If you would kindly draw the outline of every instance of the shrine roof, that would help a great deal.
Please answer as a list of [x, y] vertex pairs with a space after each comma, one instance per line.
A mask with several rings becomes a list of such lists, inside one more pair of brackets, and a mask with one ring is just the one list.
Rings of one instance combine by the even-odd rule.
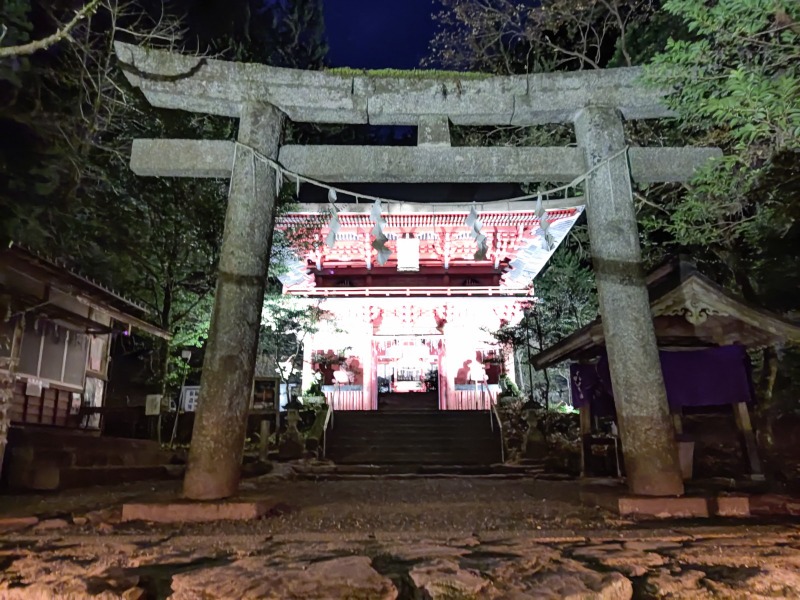
[[[373, 246], [371, 204], [337, 205], [340, 228], [332, 248], [326, 242], [331, 219], [329, 204], [315, 206], [316, 211], [287, 213], [278, 218], [276, 226], [288, 232], [287, 237], [294, 246], [299, 258], [281, 278], [286, 294], [333, 296], [386, 295], [457, 295], [471, 296], [501, 294], [529, 294], [532, 282], [582, 213], [583, 206], [575, 206], [577, 199], [569, 199], [546, 202], [550, 238], [546, 240], [533, 202], [508, 203], [492, 202], [471, 204], [439, 203], [435, 204], [409, 203], [390, 205], [382, 213], [389, 257], [382, 265]], [[415, 270], [399, 269], [398, 239], [409, 232], [419, 240]], [[474, 205], [482, 225], [481, 234], [486, 236], [487, 252], [485, 258], [476, 258], [476, 243], [465, 220]]]
[[[647, 278], [651, 309], [658, 345], [663, 348], [704, 347], [741, 344], [750, 348], [757, 348], [789, 342], [800, 343], [800, 326], [768, 311], [754, 306], [735, 296], [697, 270], [694, 264], [684, 260], [674, 260], [653, 271]], [[566, 360], [589, 360], [597, 357], [604, 348], [605, 343], [601, 316], [594, 321], [531, 358], [532, 364], [538, 371]]]
[[[469, 209], [459, 211], [456, 206], [450, 209], [439, 207], [439, 212], [387, 213], [383, 215], [389, 228], [398, 227], [464, 227], [464, 221]], [[507, 226], [512, 227], [523, 224], [530, 225], [539, 223], [539, 219], [533, 209], [528, 210], [514, 211], [493, 210], [480, 212], [480, 219], [485, 227]], [[305, 225], [315, 225], [326, 229], [330, 218], [330, 214], [321, 212], [300, 212], [294, 211], [278, 217], [278, 226]], [[348, 208], [343, 208], [339, 214], [339, 221], [342, 227], [370, 228], [374, 225], [369, 214], [362, 212], [349, 212]], [[572, 216], [576, 213], [576, 208], [571, 208], [548, 211], [548, 218], [553, 221]]]

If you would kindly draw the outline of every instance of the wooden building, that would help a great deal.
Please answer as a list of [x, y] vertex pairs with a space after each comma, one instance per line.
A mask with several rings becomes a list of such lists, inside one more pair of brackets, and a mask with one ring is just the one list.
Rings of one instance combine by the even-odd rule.
[[[738, 430], [751, 475], [760, 479], [762, 473], [748, 407], [756, 400], [750, 377], [750, 365], [745, 351], [800, 342], [800, 325], [788, 321], [735, 297], [700, 272], [689, 261], [675, 260], [653, 271], [647, 279], [653, 322], [661, 358], [669, 405], [676, 431], [679, 436], [683, 433], [683, 411], [730, 405], [732, 418]], [[605, 436], [597, 435], [595, 418], [599, 412], [609, 417], [615, 414], [613, 393], [606, 354], [602, 318], [599, 318], [531, 358], [532, 365], [539, 370], [567, 361], [571, 361], [571, 387], [573, 403], [581, 406], [581, 425], [584, 442], [584, 465], [593, 441], [609, 442]]]
[[146, 322], [144, 308], [63, 266], [17, 245], [12, 245], [0, 252], [0, 374], [3, 384], [0, 396], [0, 458], [9, 427], [36, 427], [99, 430], [107, 380], [111, 335], [129, 335], [132, 327], [155, 336], [166, 337], [166, 332]]

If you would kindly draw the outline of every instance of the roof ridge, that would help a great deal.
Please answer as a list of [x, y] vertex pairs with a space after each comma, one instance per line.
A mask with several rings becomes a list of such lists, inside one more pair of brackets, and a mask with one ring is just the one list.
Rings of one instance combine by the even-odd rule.
[[88, 276], [82, 273], [73, 267], [69, 266], [64, 259], [51, 258], [42, 253], [17, 242], [11, 241], [7, 250], [11, 251], [16, 250], [23, 252], [36, 259], [50, 264], [65, 270], [71, 275], [84, 281], [104, 292], [114, 296], [146, 314], [150, 312], [146, 306], [127, 297], [111, 288]]

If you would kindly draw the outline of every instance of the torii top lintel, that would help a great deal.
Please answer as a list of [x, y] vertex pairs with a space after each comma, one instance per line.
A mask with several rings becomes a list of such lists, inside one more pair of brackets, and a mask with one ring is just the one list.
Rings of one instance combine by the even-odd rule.
[[354, 76], [241, 63], [184, 55], [117, 42], [115, 48], [130, 84], [140, 88], [153, 106], [233, 117], [239, 117], [244, 105], [265, 102], [277, 107], [296, 122], [392, 125], [416, 125], [427, 116], [445, 116], [455, 125], [530, 125], [572, 121], [576, 112], [587, 106], [616, 107], [627, 120], [672, 116], [662, 101], [664, 93], [638, 84], [642, 69], [635, 67], [576, 72], [507, 76], [488, 76], [482, 79], [445, 79], [435, 74], [411, 78]]

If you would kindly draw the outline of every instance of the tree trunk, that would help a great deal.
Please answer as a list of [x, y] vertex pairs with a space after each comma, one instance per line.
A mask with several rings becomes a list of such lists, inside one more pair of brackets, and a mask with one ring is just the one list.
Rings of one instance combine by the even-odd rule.
[[763, 350], [763, 360], [760, 391], [759, 396], [758, 413], [761, 422], [758, 431], [758, 439], [766, 452], [771, 453], [775, 448], [774, 431], [774, 423], [777, 416], [773, 404], [773, 392], [778, 370], [779, 361], [777, 352], [774, 347], [769, 347]]

